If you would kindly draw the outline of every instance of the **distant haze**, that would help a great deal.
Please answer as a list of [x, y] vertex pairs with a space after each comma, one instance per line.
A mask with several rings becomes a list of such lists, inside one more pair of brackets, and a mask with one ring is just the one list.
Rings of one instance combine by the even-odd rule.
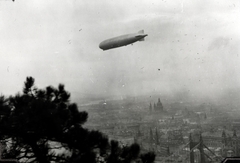
[[[72, 95], [72, 100], [77, 100], [89, 98], [98, 99], [119, 96], [133, 96], [149, 94], [168, 94], [184, 96], [191, 98], [200, 97], [215, 99], [222, 97], [228, 97], [230, 101], [239, 97], [240, 83], [240, 18], [240, 0], [187, 0], [161, 1], [155, 0], [149, 1], [145, 0], [139, 1], [114, 1], [108, 0], [102, 1], [66, 0], [25, 0], [7, 1], [0, 1], [0, 34], [1, 54], [0, 67], [1, 79], [0, 92], [5, 95], [14, 94], [22, 90], [23, 83], [28, 75], [35, 78], [37, 87], [41, 88], [51, 85], [56, 86], [60, 83], [64, 84], [66, 88]], [[137, 32], [142, 29], [148, 34], [144, 42], [140, 42], [127, 46], [106, 51], [102, 51], [98, 46], [100, 42], [106, 39], [120, 35]]]

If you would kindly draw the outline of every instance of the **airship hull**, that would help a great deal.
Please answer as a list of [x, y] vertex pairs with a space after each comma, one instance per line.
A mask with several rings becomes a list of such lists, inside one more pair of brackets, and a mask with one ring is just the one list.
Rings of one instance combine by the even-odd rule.
[[142, 41], [147, 35], [142, 33], [144, 32], [143, 31], [139, 31], [139, 33], [133, 34], [129, 34], [116, 37], [109, 39], [106, 40], [100, 43], [99, 46], [100, 49], [105, 50], [116, 48], [123, 46], [125, 46], [133, 43], [138, 41]]

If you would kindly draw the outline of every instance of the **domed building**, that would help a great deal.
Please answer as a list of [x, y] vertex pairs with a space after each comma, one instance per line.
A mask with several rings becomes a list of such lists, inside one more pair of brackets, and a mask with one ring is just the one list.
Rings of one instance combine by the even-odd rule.
[[149, 110], [152, 111], [163, 111], [163, 106], [161, 102], [160, 98], [158, 98], [158, 100], [157, 104], [154, 103], [153, 108], [151, 103], [150, 102]]

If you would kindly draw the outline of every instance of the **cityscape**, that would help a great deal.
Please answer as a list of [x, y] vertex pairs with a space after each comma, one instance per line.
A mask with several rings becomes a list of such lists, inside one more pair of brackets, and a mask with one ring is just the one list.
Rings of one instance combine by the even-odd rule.
[[240, 152], [239, 145], [240, 139], [239, 135], [240, 125], [239, 114], [236, 107], [221, 103], [217, 104], [206, 103], [177, 102], [165, 102], [165, 98], [155, 97], [135, 97], [116, 100], [102, 101], [98, 101], [98, 103], [81, 106], [89, 111], [89, 119], [85, 126], [86, 127], [94, 130], [98, 130], [108, 135], [109, 139], [118, 140], [122, 146], [129, 145], [133, 143], [138, 143], [141, 147], [142, 152], [146, 152], [151, 151], [155, 152], [156, 156], [155, 163], [176, 162], [185, 162], [210, 163], [220, 162], [226, 157], [230, 157], [239, 156]]
[[107, 0], [101, 1], [67, 0], [28, 0], [24, 1], [16, 0], [0, 0], [0, 7], [0, 41], [1, 47], [0, 72], [1, 76], [0, 93], [0, 163], [10, 162], [27, 163], [219, 163], [228, 158], [236, 157], [240, 158], [240, 100], [240, 31], [240, 0], [176, 0], [172, 1], [146, 0], [127, 0], [119, 1]]

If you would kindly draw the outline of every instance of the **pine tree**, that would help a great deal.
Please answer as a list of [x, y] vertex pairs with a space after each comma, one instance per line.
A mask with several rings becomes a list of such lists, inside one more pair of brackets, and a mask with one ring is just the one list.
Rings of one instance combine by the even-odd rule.
[[[4, 118], [0, 118], [0, 128], [2, 137], [0, 139], [8, 140], [11, 145], [9, 151], [3, 154], [5, 158], [11, 157], [12, 158], [16, 158], [21, 161], [26, 162], [51, 163], [51, 161], [60, 162], [74, 162], [75, 159], [80, 160], [88, 158], [87, 156], [92, 155], [93, 148], [99, 148], [104, 151], [108, 145], [108, 138], [98, 131], [89, 131], [81, 126], [87, 121], [88, 115], [86, 111], [79, 112], [77, 105], [74, 103], [70, 103], [70, 94], [65, 90], [64, 85], [61, 84], [56, 88], [49, 86], [44, 89], [39, 89], [34, 86], [34, 78], [28, 76], [25, 83], [24, 82], [23, 94], [18, 93], [17, 95], [9, 97], [4, 104], [2, 99], [0, 107], [1, 111], [5, 111]], [[64, 149], [67, 151], [68, 155], [66, 153], [58, 154], [53, 150]]]
[[153, 152], [148, 152], [150, 153], [142, 154], [141, 156], [142, 162], [145, 163], [153, 163], [155, 159], [155, 155], [156, 156]]
[[[90, 131], [82, 126], [87, 120], [88, 116], [87, 112], [78, 110], [78, 106], [74, 103], [70, 103], [70, 93], [67, 92], [63, 84], [59, 84], [58, 88], [56, 88], [49, 86], [44, 89], [38, 89], [35, 85], [35, 80], [31, 77], [27, 77], [22, 94], [19, 93], [6, 99], [3, 95], [0, 98], [0, 139], [3, 140], [8, 141], [9, 149], [3, 153], [3, 158], [17, 158], [20, 162], [45, 163], [55, 162], [62, 163], [75, 163], [82, 162], [97, 163], [95, 149], [100, 149], [100, 154], [103, 155], [107, 154], [107, 150], [111, 147], [111, 151], [110, 155], [105, 157], [108, 163], [130, 163], [131, 161], [139, 159], [140, 147], [137, 143], [123, 148], [119, 147], [118, 142], [113, 140], [109, 146], [107, 137], [98, 131]], [[152, 153], [148, 153], [143, 155], [142, 159], [146, 159], [150, 163], [154, 162], [155, 155]], [[56, 153], [60, 149], [65, 151], [62, 153]]]

